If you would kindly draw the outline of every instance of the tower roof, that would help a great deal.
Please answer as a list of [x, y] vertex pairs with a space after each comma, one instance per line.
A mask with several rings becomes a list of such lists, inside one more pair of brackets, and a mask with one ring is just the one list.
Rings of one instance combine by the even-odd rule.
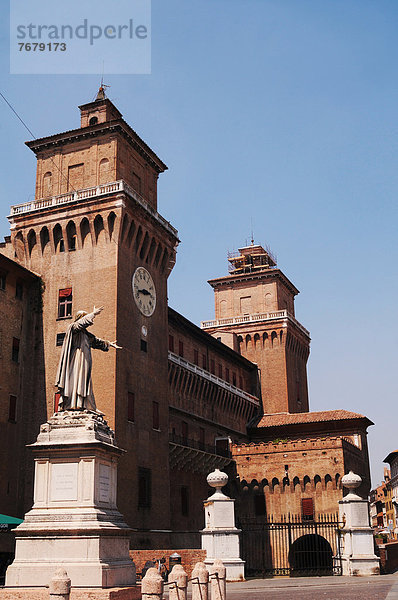
[[228, 253], [229, 271], [232, 274], [237, 274], [251, 272], [261, 271], [277, 267], [276, 266], [276, 259], [269, 248], [266, 248], [253, 242], [250, 246], [246, 246], [238, 249], [238, 252]]

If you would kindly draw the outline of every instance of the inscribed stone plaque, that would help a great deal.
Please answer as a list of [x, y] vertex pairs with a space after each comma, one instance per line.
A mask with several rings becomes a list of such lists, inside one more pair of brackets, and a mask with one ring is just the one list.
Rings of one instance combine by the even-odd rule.
[[110, 486], [111, 470], [110, 465], [100, 464], [99, 469], [99, 502], [110, 502]]
[[53, 463], [51, 466], [51, 475], [50, 498], [51, 501], [77, 501], [78, 475], [78, 463], [73, 463], [69, 462], [67, 463]]

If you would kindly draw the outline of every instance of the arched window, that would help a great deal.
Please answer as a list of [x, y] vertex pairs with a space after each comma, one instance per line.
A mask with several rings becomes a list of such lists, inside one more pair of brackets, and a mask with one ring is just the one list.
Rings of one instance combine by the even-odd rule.
[[52, 175], [51, 171], [49, 171], [44, 174], [43, 179], [42, 189], [42, 193], [43, 199], [47, 197], [52, 196]]
[[55, 251], [58, 252], [65, 252], [63, 235], [61, 226], [58, 224], [56, 224], [53, 230], [53, 235]]
[[89, 119], [89, 124], [90, 126], [94, 125], [98, 123], [98, 117], [96, 116], [94, 116]]
[[68, 225], [67, 223], [66, 231], [68, 243], [68, 247], [69, 251], [75, 251], [77, 248], [77, 242], [76, 227], [74, 222], [73, 221], [69, 221]]
[[28, 244], [29, 256], [31, 256], [33, 248], [34, 248], [37, 242], [36, 238], [36, 234], [34, 230], [32, 229], [31, 229], [28, 234], [27, 241], [28, 239]]
[[148, 232], [146, 232], [144, 238], [141, 248], [140, 253], [140, 258], [143, 259], [144, 259], [148, 247], [149, 241], [149, 237]]
[[99, 166], [99, 184], [109, 183], [110, 179], [109, 166], [109, 160], [106, 158], [104, 158], [100, 161]]
[[88, 219], [86, 217], [82, 219], [80, 226], [81, 239], [82, 247], [84, 247], [84, 246], [87, 241], [91, 241], [90, 231], [90, 227]]
[[108, 216], [107, 220], [108, 222], [108, 227], [110, 240], [112, 240], [112, 239], [114, 228], [116, 217], [115, 213], [113, 212], [111, 212]]
[[94, 220], [94, 225], [95, 239], [98, 244], [99, 237], [102, 232], [104, 232], [104, 227], [103, 220], [101, 215], [97, 215]]
[[45, 249], [47, 245], [50, 241], [50, 238], [48, 228], [45, 226], [41, 229], [40, 233], [40, 237], [41, 249], [43, 255]]

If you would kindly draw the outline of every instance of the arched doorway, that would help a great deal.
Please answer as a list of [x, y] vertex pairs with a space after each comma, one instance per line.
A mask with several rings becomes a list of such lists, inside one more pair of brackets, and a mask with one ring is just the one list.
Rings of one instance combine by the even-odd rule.
[[333, 554], [332, 549], [328, 541], [323, 537], [317, 534], [309, 534], [300, 537], [291, 545], [288, 558], [291, 570], [291, 575], [307, 575], [313, 573], [327, 575], [333, 575]]

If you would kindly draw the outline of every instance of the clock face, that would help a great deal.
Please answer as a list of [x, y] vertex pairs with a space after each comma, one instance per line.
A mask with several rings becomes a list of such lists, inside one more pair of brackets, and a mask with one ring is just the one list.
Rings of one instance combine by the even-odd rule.
[[132, 282], [133, 295], [137, 306], [143, 315], [150, 317], [154, 312], [156, 305], [156, 292], [153, 280], [149, 272], [144, 267], [138, 267], [133, 275]]

